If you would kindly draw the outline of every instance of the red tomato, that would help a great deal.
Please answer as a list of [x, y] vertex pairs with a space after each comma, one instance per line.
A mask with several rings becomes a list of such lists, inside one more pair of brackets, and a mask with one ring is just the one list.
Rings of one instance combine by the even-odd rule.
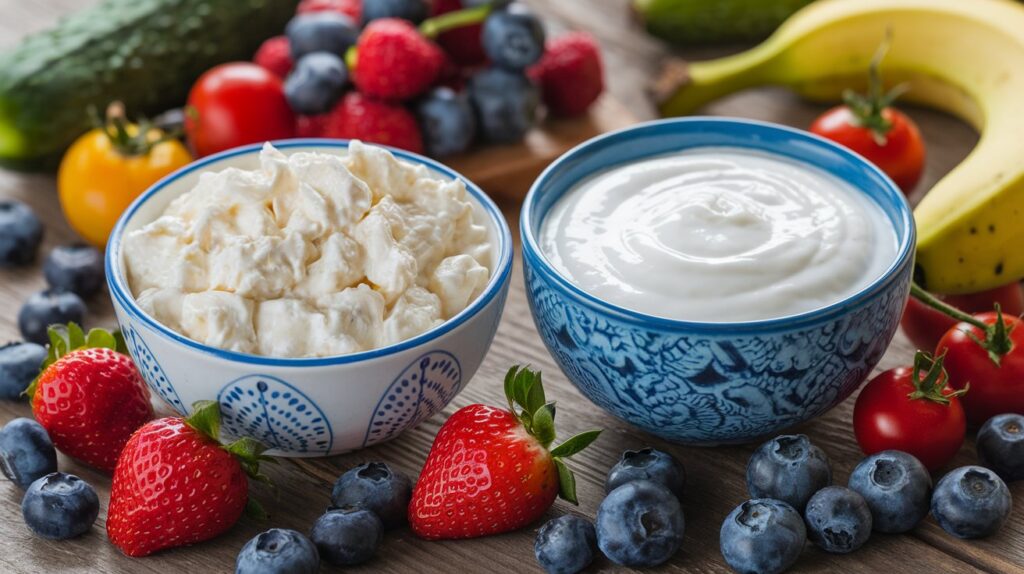
[[219, 65], [205, 72], [192, 87], [188, 99], [189, 111], [186, 115], [185, 132], [196, 156], [204, 156], [242, 145], [295, 137], [295, 117], [286, 100], [281, 79], [264, 68], [248, 62], [237, 62]]
[[891, 107], [884, 108], [881, 113], [882, 118], [888, 122], [890, 126], [884, 137], [884, 145], [880, 145], [871, 129], [862, 126], [856, 115], [845, 105], [839, 105], [829, 110], [815, 120], [809, 131], [843, 145], [863, 156], [892, 178], [904, 193], [909, 193], [918, 182], [923, 171], [925, 155], [925, 149], [921, 135], [915, 123], [903, 113]]
[[[926, 350], [934, 350], [943, 335], [956, 324], [956, 320], [922, 303], [911, 296], [901, 320], [901, 326], [904, 332], [917, 349]], [[1024, 313], [1024, 292], [1019, 283], [1014, 282], [994, 289], [973, 294], [944, 296], [936, 295], [941, 300], [967, 313], [977, 313], [991, 311], [994, 307], [994, 303], [999, 303], [1004, 314], [1014, 316], [1018, 316]]]
[[891, 449], [903, 451], [914, 455], [931, 471], [941, 468], [951, 460], [963, 443], [966, 431], [966, 420], [958, 393], [947, 385], [941, 359], [934, 361], [922, 353], [918, 353], [914, 367], [900, 367], [883, 372], [874, 378], [864, 387], [855, 404], [853, 418], [854, 431], [861, 449], [868, 455]]
[[[1000, 356], [998, 365], [990, 356], [988, 350], [971, 337], [987, 342], [989, 338], [982, 329], [964, 322], [958, 324], [944, 335], [937, 347], [936, 353], [946, 353], [945, 362], [951, 385], [956, 388], [962, 388], [969, 384], [971, 390], [961, 399], [969, 421], [973, 425], [980, 425], [993, 416], [1004, 413], [1024, 414], [1024, 323], [1017, 317], [1003, 315], [1009, 341], [1009, 351]], [[973, 315], [987, 325], [995, 325], [997, 316], [994, 312]]]

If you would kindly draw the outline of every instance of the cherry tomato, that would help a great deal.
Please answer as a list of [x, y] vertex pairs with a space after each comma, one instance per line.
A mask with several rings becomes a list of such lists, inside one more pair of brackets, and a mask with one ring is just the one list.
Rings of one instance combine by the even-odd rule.
[[205, 72], [192, 87], [188, 99], [185, 128], [188, 139], [197, 156], [204, 156], [242, 145], [295, 137], [295, 117], [285, 98], [282, 80], [262, 67], [245, 61], [219, 65]]
[[[956, 324], [956, 320], [922, 303], [911, 296], [901, 319], [901, 326], [904, 332], [917, 349], [926, 350], [934, 350], [943, 335]], [[944, 296], [936, 295], [941, 300], [967, 313], [978, 313], [992, 310], [995, 303], [999, 303], [1004, 314], [1014, 316], [1018, 316], [1024, 313], [1024, 291], [1019, 283], [1014, 282], [994, 289], [973, 294]]]
[[[1004, 413], [1024, 414], [1024, 323], [1017, 317], [1002, 315], [1006, 331], [1007, 344], [997, 363], [986, 349], [974, 339], [987, 343], [999, 337], [976, 326], [963, 322], [957, 324], [945, 334], [938, 344], [936, 353], [945, 353], [945, 361], [951, 385], [956, 388], [962, 388], [969, 384], [971, 390], [961, 399], [968, 419], [972, 425], [980, 425], [993, 416]], [[993, 312], [972, 315], [987, 325], [996, 325], [998, 315]]]
[[871, 380], [860, 393], [854, 407], [853, 422], [856, 438], [863, 452], [868, 455], [891, 449], [900, 450], [914, 455], [931, 471], [941, 468], [951, 460], [963, 443], [966, 431], [966, 419], [959, 395], [962, 391], [954, 391], [947, 383], [941, 359], [932, 360], [928, 355], [918, 352], [914, 367], [900, 367], [883, 372]]

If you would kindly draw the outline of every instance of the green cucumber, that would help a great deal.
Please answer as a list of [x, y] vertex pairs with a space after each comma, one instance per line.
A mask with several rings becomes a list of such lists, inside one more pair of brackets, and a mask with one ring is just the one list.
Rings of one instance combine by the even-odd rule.
[[769, 36], [786, 18], [813, 0], [633, 0], [633, 9], [643, 20], [650, 34], [672, 43], [684, 45], [757, 41]]
[[250, 59], [263, 40], [282, 33], [299, 0], [105, 0], [98, 5], [65, 18], [52, 29], [25, 38], [18, 46], [0, 54], [0, 165], [25, 169], [54, 168], [66, 147], [91, 127], [88, 109], [103, 110], [113, 100], [123, 101], [130, 113], [153, 115], [184, 103], [192, 83], [206, 70], [222, 62]]

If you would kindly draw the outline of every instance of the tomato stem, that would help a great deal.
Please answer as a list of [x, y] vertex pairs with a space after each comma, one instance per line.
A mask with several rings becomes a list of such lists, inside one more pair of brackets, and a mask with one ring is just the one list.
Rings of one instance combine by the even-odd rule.
[[911, 282], [911, 295], [926, 305], [956, 320], [967, 323], [981, 330], [984, 334], [984, 339], [979, 338], [972, 332], [966, 333], [972, 340], [986, 350], [990, 358], [996, 366], [1000, 366], [1002, 358], [1014, 348], [1009, 335], [1010, 331], [1005, 324], [999, 303], [995, 303], [996, 321], [991, 325], [944, 302], [926, 291], [917, 284]]
[[986, 331], [990, 326], [973, 316], [964, 312], [957, 308], [944, 302], [922, 288], [913, 281], [911, 284], [911, 295], [926, 305], [958, 321], [965, 322]]
[[883, 92], [883, 84], [880, 73], [880, 65], [888, 50], [892, 40], [892, 29], [887, 27], [884, 39], [871, 60], [868, 71], [869, 78], [867, 94], [860, 94], [849, 89], [843, 92], [843, 101], [853, 114], [856, 126], [868, 129], [877, 145], [885, 146], [887, 142], [887, 135], [893, 124], [882, 113], [901, 95], [907, 91], [908, 85], [904, 83], [896, 86], [887, 92]]
[[966, 393], [969, 387], [969, 382], [964, 388], [946, 393], [942, 392], [946, 389], [946, 372], [943, 366], [945, 353], [934, 358], [926, 352], [918, 351], [915, 355], [911, 380], [915, 390], [907, 395], [911, 400], [924, 399], [943, 405], [949, 405], [951, 397], [957, 397]]
[[450, 30], [483, 22], [491, 12], [492, 8], [490, 2], [476, 7], [453, 11], [427, 19], [419, 25], [419, 30], [422, 35], [431, 39], [435, 39], [442, 33]]
[[90, 110], [95, 125], [107, 136], [115, 150], [123, 156], [129, 157], [146, 155], [158, 144], [175, 139], [178, 134], [159, 130], [147, 118], [141, 118], [134, 126], [128, 121], [123, 103], [118, 100], [109, 104], [105, 112], [105, 116], [101, 119], [94, 109]]

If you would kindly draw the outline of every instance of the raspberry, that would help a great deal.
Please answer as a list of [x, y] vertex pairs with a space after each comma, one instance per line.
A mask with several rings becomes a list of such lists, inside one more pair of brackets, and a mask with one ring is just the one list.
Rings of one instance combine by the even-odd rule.
[[529, 70], [529, 75], [541, 87], [542, 97], [549, 110], [559, 116], [573, 116], [583, 114], [597, 100], [604, 88], [601, 57], [599, 49], [594, 39], [586, 33], [578, 32], [565, 35], [548, 42], [543, 56], [539, 62]]
[[293, 62], [290, 55], [289, 41], [284, 35], [273, 37], [263, 42], [255, 54], [253, 58], [254, 63], [283, 79], [287, 77], [293, 66]]
[[311, 115], [298, 115], [296, 122], [296, 137], [301, 138], [323, 138], [330, 115], [328, 112], [327, 114]]
[[302, 0], [297, 7], [296, 13], [301, 14], [314, 12], [329, 11], [338, 12], [350, 17], [357, 24], [361, 22], [362, 12], [362, 0]]
[[397, 104], [374, 100], [360, 93], [350, 92], [342, 100], [329, 114], [323, 136], [330, 138], [357, 139], [365, 142], [391, 146], [418, 153], [423, 152], [423, 141], [416, 119], [407, 109]]
[[437, 45], [422, 36], [412, 24], [402, 19], [385, 18], [372, 21], [367, 25], [357, 43], [357, 55], [354, 70], [354, 81], [359, 91], [374, 98], [392, 101], [400, 101], [410, 99], [424, 92], [436, 81], [444, 63], [444, 54]]
[[[477, 66], [484, 63], [486, 59], [481, 40], [482, 23], [477, 23], [456, 28], [443, 33], [437, 38], [437, 42], [444, 50], [452, 61], [460, 66], [467, 67]], [[433, 15], [439, 15], [464, 8], [462, 0], [435, 0], [433, 7]]]

